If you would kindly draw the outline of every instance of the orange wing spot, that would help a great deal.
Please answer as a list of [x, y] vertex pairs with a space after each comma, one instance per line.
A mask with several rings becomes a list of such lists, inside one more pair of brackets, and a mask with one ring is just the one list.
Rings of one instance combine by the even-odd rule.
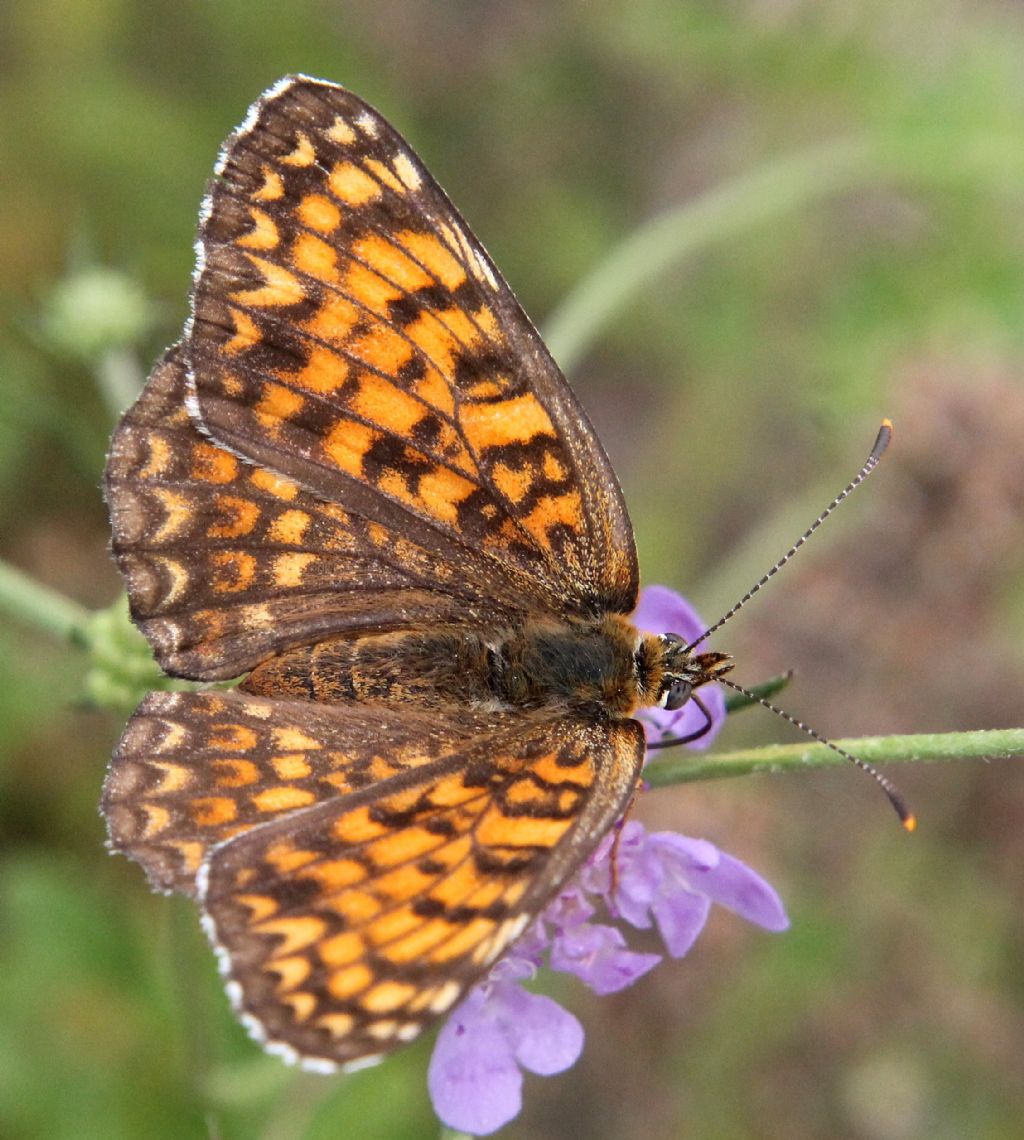
[[377, 315], [386, 315], [389, 304], [404, 295], [404, 291], [372, 268], [354, 261], [346, 272], [344, 288], [359, 304]]
[[343, 471], [361, 478], [363, 458], [376, 442], [382, 438], [382, 433], [358, 422], [341, 419], [324, 439], [323, 448], [328, 457]]
[[346, 346], [349, 338], [362, 316], [360, 310], [347, 297], [335, 292], [327, 292], [316, 312], [299, 326], [313, 335], [329, 343], [342, 347]]
[[160, 782], [148, 790], [147, 794], [156, 796], [178, 792], [189, 786], [192, 781], [193, 772], [185, 766], [164, 761], [150, 760], [150, 764], [153, 769], [161, 773]]
[[320, 237], [307, 233], [299, 233], [292, 244], [291, 253], [293, 263], [298, 269], [317, 280], [337, 284], [340, 280], [335, 249]]
[[396, 766], [386, 759], [379, 756], [373, 756], [368, 766], [368, 773], [373, 781], [379, 781], [387, 778], [394, 774], [398, 770]]
[[365, 806], [348, 811], [336, 820], [331, 831], [338, 841], [347, 845], [361, 844], [389, 833], [387, 826], [370, 818], [369, 806]]
[[280, 841], [267, 848], [264, 859], [280, 874], [289, 874], [306, 867], [318, 858], [315, 852], [298, 848], [287, 841]]
[[320, 344], [310, 344], [307, 350], [308, 354], [306, 362], [302, 368], [288, 377], [293, 385], [316, 393], [331, 393], [342, 387], [348, 378], [350, 371], [350, 363], [335, 350]]
[[453, 418], [455, 411], [455, 403], [454, 394], [450, 385], [436, 368], [428, 367], [423, 377], [415, 382], [412, 389], [418, 397], [445, 415]]
[[514, 782], [505, 790], [504, 797], [510, 804], [523, 805], [529, 804], [538, 805], [544, 803], [548, 797], [548, 793], [528, 779], [522, 779]]
[[531, 764], [531, 771], [539, 778], [549, 784], [560, 784], [569, 783], [577, 785], [583, 788], [588, 788], [593, 784], [594, 772], [591, 764], [585, 761], [573, 766], [558, 765], [557, 761], [558, 757], [556, 753], [552, 752]]
[[[361, 337], [355, 338], [346, 346], [346, 351], [376, 370], [391, 375], [397, 375], [400, 369], [411, 360], [414, 352], [414, 346], [393, 329], [385, 325], [378, 325]], [[408, 403], [413, 399], [403, 391], [403, 399]], [[418, 404], [420, 416], [423, 412], [423, 406]]]
[[195, 875], [205, 856], [206, 850], [204, 845], [196, 841], [188, 841], [182, 840], [172, 841], [168, 840], [168, 845], [179, 852], [183, 872]]
[[545, 455], [542, 468], [545, 478], [552, 482], [560, 482], [566, 479], [568, 473], [565, 467], [561, 462], [552, 452], [548, 451]]
[[369, 939], [377, 946], [389, 943], [408, 934], [422, 925], [423, 919], [416, 915], [409, 907], [401, 907], [395, 910], [385, 913], [371, 924], [367, 931]]
[[356, 207], [361, 206], [379, 197], [382, 192], [382, 186], [361, 168], [350, 162], [337, 162], [328, 175], [328, 187], [333, 195], [347, 204]]
[[292, 810], [308, 806], [316, 801], [316, 797], [311, 791], [299, 788], [286, 786], [277, 786], [265, 790], [251, 797], [251, 802], [258, 811], [271, 813]]
[[431, 804], [437, 807], [452, 807], [480, 797], [485, 791], [478, 787], [470, 787], [465, 784], [461, 775], [457, 774], [443, 778], [431, 788], [428, 797]]
[[280, 994], [280, 1001], [291, 1009], [294, 1020], [298, 1022], [305, 1022], [316, 1011], [318, 1003], [314, 995], [306, 991], [300, 991], [293, 994]]
[[407, 189], [412, 190], [418, 189], [422, 181], [420, 174], [410, 156], [404, 152], [398, 152], [393, 158], [393, 167], [398, 178]]
[[228, 593], [240, 591], [249, 588], [255, 579], [257, 564], [256, 558], [252, 555], [241, 551], [226, 551], [213, 554], [211, 561], [220, 571], [213, 578], [211, 585], [215, 593]]
[[461, 264], [434, 234], [405, 230], [395, 235], [398, 242], [437, 280], [451, 291], [457, 289], [466, 279], [466, 274]]
[[256, 764], [250, 760], [240, 758], [238, 759], [213, 759], [210, 765], [215, 775], [214, 785], [219, 788], [235, 788], [248, 786], [258, 782], [260, 778], [260, 771]]
[[493, 931], [496, 925], [492, 919], [476, 918], [458, 929], [451, 938], [437, 946], [429, 955], [430, 963], [447, 962], [470, 951]]
[[399, 193], [403, 193], [405, 188], [393, 170], [381, 161], [368, 157], [365, 161], [365, 167], [375, 175], [377, 179], [390, 189]]
[[557, 801], [558, 810], [562, 813], [566, 813], [578, 809], [580, 798], [580, 793], [572, 789], [564, 789], [558, 794]]
[[368, 849], [368, 856], [378, 867], [392, 867], [415, 859], [443, 844], [445, 838], [420, 827], [406, 827], [373, 842]]
[[148, 455], [146, 464], [139, 470], [138, 477], [142, 479], [150, 479], [162, 474], [166, 469], [175, 456], [167, 440], [161, 436], [151, 435], [148, 439]]
[[252, 485], [276, 498], [287, 501], [294, 499], [299, 492], [299, 488], [297, 484], [264, 468], [254, 468], [249, 473], [249, 478]]
[[311, 972], [311, 964], [308, 958], [301, 956], [293, 956], [279, 958], [275, 957], [268, 968], [280, 978], [278, 993], [284, 993], [295, 988], [305, 982]]
[[489, 339], [504, 342], [504, 337], [501, 332], [495, 313], [488, 305], [482, 305], [479, 309], [475, 310], [472, 315], [475, 322]]
[[269, 731], [274, 737], [274, 747], [284, 752], [307, 752], [311, 749], [316, 749], [325, 747], [316, 738], [291, 725], [279, 725]]
[[296, 276], [282, 266], [248, 252], [246, 256], [263, 277], [264, 284], [255, 288], [240, 290], [230, 294], [230, 298], [240, 304], [258, 308], [293, 305], [306, 299], [306, 289]]
[[359, 860], [342, 858], [320, 862], [304, 871], [301, 877], [314, 880], [319, 883], [324, 893], [329, 895], [338, 893], [353, 885], [366, 879], [368, 874], [366, 867]]
[[347, 890], [331, 899], [326, 903], [345, 920], [355, 926], [365, 924], [377, 916], [380, 912], [382, 904], [376, 896], [365, 891], [355, 890]]
[[162, 806], [142, 802], [141, 807], [145, 814], [146, 820], [140, 836], [144, 839], [149, 839], [165, 830], [170, 824], [170, 813], [168, 809]]
[[303, 753], [270, 757], [270, 764], [279, 778], [283, 780], [295, 780], [308, 778], [312, 772], [311, 766]]
[[221, 351], [230, 356], [235, 355], [260, 343], [263, 339], [262, 334], [252, 318], [243, 310], [233, 306], [229, 306], [231, 316], [235, 327], [235, 331], [231, 338], [223, 344]]
[[[350, 407], [353, 413], [398, 435], [409, 437], [415, 427], [428, 413], [423, 405], [389, 380], [370, 372], [362, 372], [358, 379], [358, 389], [350, 398]], [[383, 367], [394, 374], [404, 359], [386, 360], [389, 346], [385, 337], [384, 343], [378, 347], [380, 359], [369, 363]], [[396, 336], [398, 350], [408, 360], [409, 345]], [[366, 347], [372, 349], [372, 339]]]
[[329, 967], [338, 967], [350, 964], [364, 957], [367, 951], [367, 945], [362, 936], [353, 932], [344, 932], [326, 939], [317, 947], [317, 952], [322, 962]]
[[412, 492], [401, 474], [396, 471], [390, 471], [382, 475], [379, 480], [380, 489], [400, 501], [415, 507], [429, 516], [447, 523], [457, 530], [458, 506], [478, 488], [476, 484], [456, 473], [440, 466], [436, 466], [420, 477], [417, 493]]
[[180, 493], [165, 487], [154, 487], [152, 493], [158, 500], [166, 515], [158, 529], [153, 533], [151, 541], [155, 543], [166, 541], [175, 536], [190, 523], [192, 514], [187, 497]]
[[285, 190], [282, 175], [265, 163], [261, 172], [264, 180], [261, 186], [251, 194], [254, 199], [260, 201], [275, 201], [283, 197]]
[[[406, 963], [418, 960], [451, 935], [454, 926], [440, 918], [435, 918], [423, 923], [421, 919], [419, 927], [405, 937], [380, 946], [377, 952], [391, 963]], [[430, 996], [437, 991], [426, 991], [422, 1002], [416, 1000], [410, 1003], [410, 1009], [422, 1009], [430, 1004]]]
[[271, 217], [264, 211], [254, 206], [250, 206], [249, 210], [253, 223], [253, 228], [247, 233], [236, 239], [236, 244], [245, 248], [261, 250], [273, 249], [278, 245], [280, 238], [277, 226]]
[[269, 896], [254, 894], [240, 894], [234, 897], [236, 902], [246, 907], [249, 911], [248, 922], [253, 925], [261, 923], [278, 912], [278, 905], [275, 899]]
[[392, 1012], [404, 1006], [417, 993], [417, 987], [411, 984], [394, 981], [384, 981], [376, 985], [363, 996], [361, 1003], [364, 1008], [374, 1013], [383, 1013]]
[[306, 533], [312, 521], [311, 517], [307, 512], [295, 509], [282, 512], [270, 525], [267, 532], [269, 541], [286, 545], [292, 545], [297, 546], [303, 543]]
[[413, 293], [433, 284], [433, 280], [427, 271], [413, 260], [404, 250], [398, 247], [390, 240], [378, 234], [371, 234], [353, 243], [353, 254], [378, 273], [392, 281], [403, 293]]
[[345, 1000], [353, 997], [372, 984], [374, 977], [370, 969], [364, 964], [356, 964], [335, 971], [328, 977], [327, 987], [332, 996], [339, 1000]]
[[299, 202], [296, 212], [302, 224], [321, 233], [330, 233], [338, 227], [341, 221], [341, 211], [330, 199], [323, 195], [317, 194], [308, 194]]
[[279, 937], [283, 940], [275, 947], [274, 957], [287, 957], [302, 949], [321, 940], [327, 929], [325, 921], [312, 915], [272, 918], [259, 922], [259, 933]]
[[188, 803], [188, 807], [194, 823], [199, 827], [216, 827], [233, 821], [237, 815], [237, 805], [233, 799], [226, 797], [211, 797], [196, 798]]
[[[443, 903], [447, 908], [452, 908], [466, 901], [468, 897], [485, 886], [487, 881], [476, 869], [473, 860], [468, 860], [455, 868], [430, 891], [430, 899]], [[499, 895], [501, 885], [499, 880]]]
[[256, 415], [265, 426], [272, 427], [279, 421], [287, 420], [298, 414], [306, 402], [302, 395], [279, 383], [268, 381], [263, 384], [260, 400], [254, 409]]
[[497, 402], [466, 404], [460, 409], [459, 422], [473, 449], [479, 453], [488, 448], [527, 443], [541, 435], [556, 437], [556, 433], [546, 410], [532, 394], [526, 394]]
[[572, 490], [557, 496], [547, 496], [541, 499], [533, 510], [522, 521], [523, 526], [534, 535], [545, 548], [551, 549], [549, 531], [557, 526], [563, 525], [574, 530], [579, 530], [582, 525], [583, 513], [579, 491]]
[[492, 472], [492, 480], [503, 496], [515, 505], [521, 502], [529, 492], [534, 480], [534, 472], [528, 468], [515, 469], [503, 463], [497, 463]]
[[334, 1012], [319, 1016], [314, 1024], [319, 1028], [324, 1028], [334, 1039], [341, 1040], [348, 1036], [354, 1028], [356, 1023], [354, 1016], [346, 1013]]
[[348, 146], [355, 142], [357, 137], [355, 130], [342, 116], [336, 115], [331, 125], [325, 132], [327, 138], [342, 146]]
[[504, 815], [497, 808], [490, 808], [480, 822], [476, 831], [477, 841], [484, 846], [553, 848], [571, 824], [571, 820], [545, 818], [513, 817]]
[[280, 162], [285, 165], [302, 168], [312, 166], [316, 159], [315, 147], [304, 131], [296, 131], [296, 146], [290, 153], [280, 158]]
[[436, 878], [435, 874], [423, 872], [415, 863], [401, 865], [386, 873], [379, 875], [374, 881], [374, 888], [379, 897], [400, 902], [417, 897], [434, 884]]
[[201, 441], [192, 445], [191, 476], [199, 481], [218, 484], [226, 484], [236, 480], [239, 470], [239, 462], [236, 457], [209, 442]]
[[275, 556], [272, 565], [272, 575], [275, 586], [282, 589], [296, 588], [302, 584], [303, 576], [310, 564], [315, 563], [318, 559], [318, 555], [310, 553], [298, 552], [288, 552]]
[[492, 378], [477, 380], [466, 389], [466, 396], [473, 400], [490, 401], [501, 397], [506, 388], [496, 380]]
[[245, 725], [233, 723], [219, 723], [211, 725], [211, 735], [208, 741], [208, 748], [220, 752], [251, 752], [257, 749], [259, 741], [257, 733], [252, 729]]
[[214, 506], [221, 518], [209, 524], [206, 533], [209, 538], [236, 538], [250, 533], [260, 518], [261, 512], [259, 505], [249, 500], [226, 495], [217, 495], [214, 500]]

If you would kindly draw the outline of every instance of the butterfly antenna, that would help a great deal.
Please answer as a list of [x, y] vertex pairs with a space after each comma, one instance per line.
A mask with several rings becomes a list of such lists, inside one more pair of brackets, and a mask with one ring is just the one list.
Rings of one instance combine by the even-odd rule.
[[857, 474], [820, 514], [783, 556], [717, 621], [686, 646], [687, 653], [691, 651], [734, 617], [767, 583], [781, 568], [787, 564], [814, 533], [842, 502], [862, 483], [878, 464], [891, 440], [893, 432], [893, 423], [886, 417], [881, 425], [869, 456]]
[[880, 786], [895, 810], [904, 828], [908, 831], [914, 831], [917, 823], [916, 818], [903, 797], [892, 781], [866, 761], [854, 755], [828, 740], [808, 725], [767, 700], [755, 694], [728, 678], [718, 675], [715, 679], [720, 683], [756, 702], [771, 712], [779, 716], [817, 742], [829, 748], [852, 763], [872, 777]]

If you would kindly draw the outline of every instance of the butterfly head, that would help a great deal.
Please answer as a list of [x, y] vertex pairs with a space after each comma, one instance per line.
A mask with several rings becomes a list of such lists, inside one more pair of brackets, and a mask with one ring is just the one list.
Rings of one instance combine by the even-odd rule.
[[676, 634], [666, 633], [656, 637], [661, 652], [660, 673], [657, 679], [657, 687], [652, 704], [667, 710], [675, 710], [681, 707], [689, 700], [693, 690], [716, 679], [720, 675], [732, 670], [733, 665], [729, 654], [710, 651], [695, 653], [690, 652], [685, 639]]

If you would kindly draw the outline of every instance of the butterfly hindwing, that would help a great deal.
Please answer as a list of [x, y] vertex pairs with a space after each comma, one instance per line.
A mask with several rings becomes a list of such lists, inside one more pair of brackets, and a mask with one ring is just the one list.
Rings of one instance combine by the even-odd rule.
[[[644, 749], [642, 729], [635, 722], [546, 716], [497, 718], [489, 728], [429, 763], [414, 765], [380, 782], [264, 824], [213, 848], [200, 875], [199, 897], [237, 1008], [255, 1035], [272, 1048], [317, 1067], [345, 1064], [390, 1050], [415, 1036], [460, 998], [549, 900], [623, 810], [634, 788]], [[344, 709], [326, 749], [346, 752], [351, 709]]]
[[229, 690], [198, 692], [155, 692], [148, 695], [131, 717], [113, 756], [101, 799], [112, 847], [141, 863], [155, 889], [194, 894], [196, 873], [212, 846], [252, 828], [327, 799], [351, 793], [449, 753], [462, 737], [482, 727], [482, 720], [466, 714], [458, 727], [407, 708], [399, 714], [358, 705], [341, 708], [308, 702], [270, 700]]
[[304, 491], [298, 484], [222, 449], [200, 433], [185, 407], [186, 378], [180, 347], [173, 347], [155, 368], [144, 391], [114, 432], [104, 485], [112, 516], [114, 553], [128, 586], [133, 617], [153, 645], [163, 669], [176, 675], [208, 681], [238, 676], [274, 652], [341, 632], [379, 631], [423, 623], [501, 625], [522, 616], [524, 604], [496, 579], [494, 563], [468, 550], [458, 563], [448, 563], [398, 530], [373, 522]]

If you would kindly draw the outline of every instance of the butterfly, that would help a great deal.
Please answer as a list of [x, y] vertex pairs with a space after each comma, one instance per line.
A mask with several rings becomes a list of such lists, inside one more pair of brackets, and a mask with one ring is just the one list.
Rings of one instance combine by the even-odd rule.
[[582, 408], [487, 253], [410, 147], [376, 111], [337, 84], [290, 76], [263, 93], [225, 144], [201, 210], [190, 319], [114, 432], [105, 478], [116, 560], [126, 582], [132, 614], [167, 674], [209, 683], [245, 676], [237, 687], [149, 693], [129, 721], [113, 756], [102, 798], [111, 847], [141, 864], [154, 888], [195, 897], [240, 1019], [267, 1049], [320, 1071], [364, 1062], [415, 1038], [478, 981], [591, 854], [635, 795], [646, 746], [638, 709], [678, 707], [729, 666], [723, 654], [690, 652], [679, 636], [642, 634], [628, 619], [638, 597], [638, 566], [631, 524], [611, 465]]

